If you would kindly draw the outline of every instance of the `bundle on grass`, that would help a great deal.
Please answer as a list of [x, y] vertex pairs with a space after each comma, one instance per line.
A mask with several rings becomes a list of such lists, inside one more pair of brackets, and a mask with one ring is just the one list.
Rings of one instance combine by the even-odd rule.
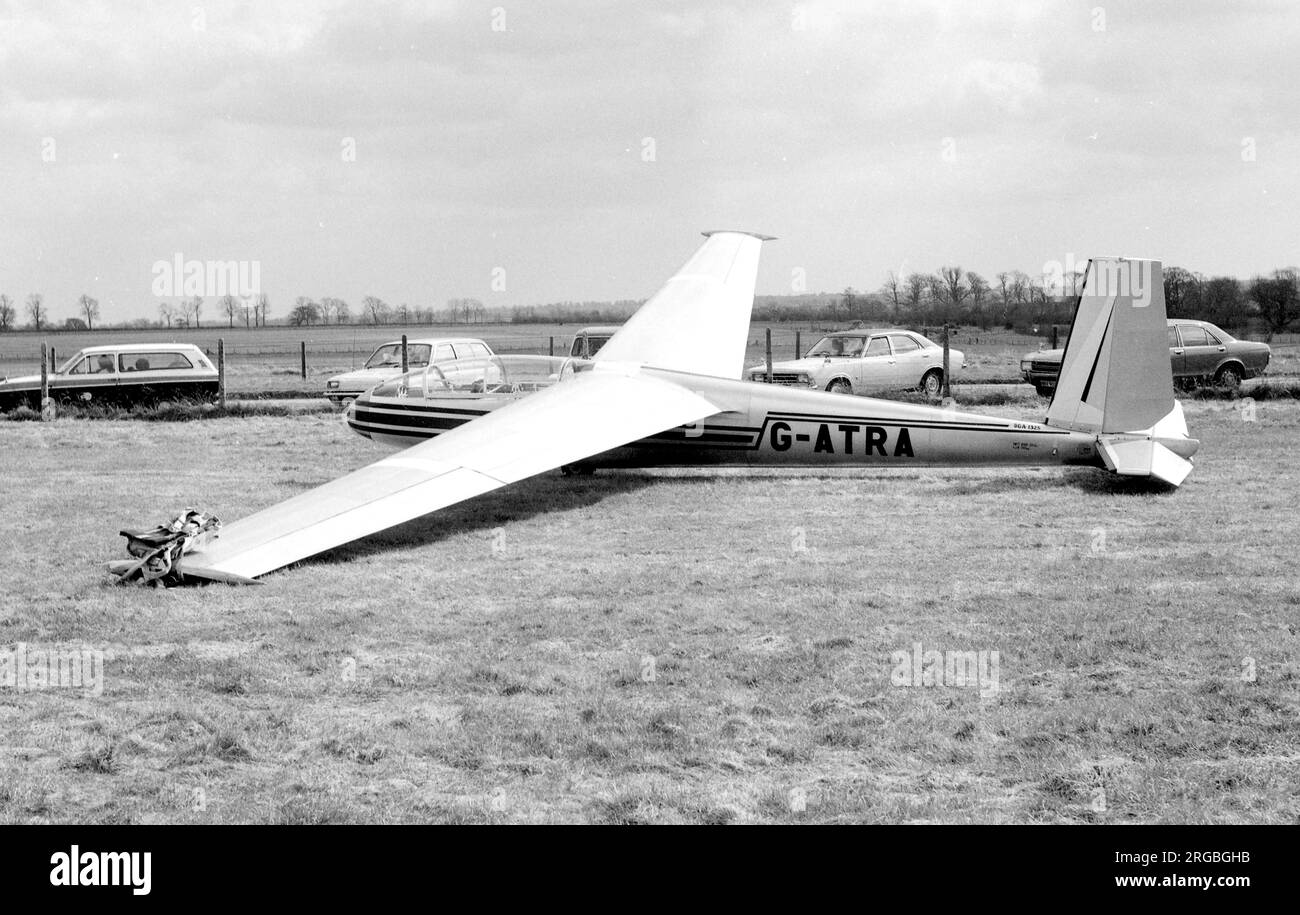
[[184, 554], [205, 543], [221, 526], [220, 520], [193, 509], [188, 509], [169, 523], [147, 530], [121, 530], [121, 535], [127, 538], [127, 550], [134, 559], [111, 563], [109, 569], [118, 584], [152, 584], [157, 587], [180, 584], [183, 579], [182, 563]]

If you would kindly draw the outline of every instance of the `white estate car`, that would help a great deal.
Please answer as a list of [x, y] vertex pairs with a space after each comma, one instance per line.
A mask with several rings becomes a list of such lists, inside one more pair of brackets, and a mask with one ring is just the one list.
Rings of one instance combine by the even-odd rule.
[[[806, 386], [833, 392], [863, 394], [874, 390], [918, 388], [932, 398], [940, 396], [943, 382], [943, 347], [915, 332], [897, 329], [836, 332], [823, 337], [800, 359], [773, 363], [772, 380], [775, 384]], [[964, 353], [949, 347], [949, 364], [952, 375], [955, 379], [964, 365]], [[751, 381], [766, 381], [766, 365], [749, 368], [745, 376]]]
[[[146, 403], [164, 400], [211, 400], [218, 390], [218, 372], [200, 348], [192, 344], [161, 342], [94, 346], [82, 349], [49, 374], [50, 397], [57, 401], [79, 403]], [[0, 379], [0, 412], [25, 404], [39, 409], [40, 391], [40, 374]]]
[[[335, 406], [342, 406], [376, 385], [402, 374], [401, 340], [386, 342], [376, 349], [361, 369], [335, 376], [327, 381], [325, 395]], [[444, 375], [455, 376], [457, 363], [477, 364], [494, 356], [492, 349], [483, 340], [475, 338], [427, 338], [407, 341], [407, 369], [423, 368], [432, 361], [440, 366]]]

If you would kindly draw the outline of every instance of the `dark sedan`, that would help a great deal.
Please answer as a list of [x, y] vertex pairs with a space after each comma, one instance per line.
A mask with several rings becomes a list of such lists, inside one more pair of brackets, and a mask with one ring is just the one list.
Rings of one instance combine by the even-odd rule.
[[[1213, 324], [1187, 319], [1172, 319], [1167, 322], [1174, 383], [1188, 388], [1203, 383], [1234, 390], [1244, 380], [1263, 374], [1271, 357], [1271, 347], [1263, 343], [1238, 340]], [[1021, 361], [1022, 376], [1043, 396], [1050, 396], [1054, 391], [1062, 360], [1063, 349], [1050, 349], [1027, 354]]]

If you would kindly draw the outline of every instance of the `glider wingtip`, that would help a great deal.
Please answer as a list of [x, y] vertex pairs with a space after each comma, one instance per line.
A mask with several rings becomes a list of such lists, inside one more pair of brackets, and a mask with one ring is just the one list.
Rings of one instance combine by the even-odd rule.
[[743, 230], [725, 229], [704, 230], [701, 234], [706, 237], [710, 237], [717, 234], [737, 234], [746, 235], [757, 239], [760, 241], [767, 241], [776, 240], [777, 236], [771, 236]]
[[193, 578], [238, 585], [263, 585], [262, 581], [233, 573], [210, 568], [194, 567], [185, 564], [181, 570], [185, 578]]

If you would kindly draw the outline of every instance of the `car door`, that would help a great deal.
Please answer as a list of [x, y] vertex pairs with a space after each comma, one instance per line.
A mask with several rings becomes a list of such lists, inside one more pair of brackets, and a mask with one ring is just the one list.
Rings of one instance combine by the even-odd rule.
[[1199, 376], [1212, 374], [1219, 357], [1216, 347], [1203, 328], [1196, 325], [1183, 324], [1178, 326], [1183, 350], [1184, 369], [1183, 374], [1190, 376]]
[[856, 371], [855, 389], [870, 390], [894, 387], [897, 382], [897, 376], [895, 360], [887, 337], [881, 335], [871, 337], [862, 356], [857, 360]]
[[926, 370], [934, 360], [927, 357], [927, 351], [908, 334], [890, 334], [889, 337], [895, 360], [896, 385], [900, 387], [913, 387], [919, 384]]
[[1212, 376], [1216, 373], [1228, 350], [1226, 343], [1215, 334], [1210, 328], [1202, 327], [1209, 341], [1207, 352], [1207, 366], [1205, 373]]
[[116, 353], [95, 353], [83, 357], [63, 375], [51, 379], [52, 396], [81, 402], [110, 401], [116, 396], [118, 380]]
[[1180, 377], [1185, 374], [1185, 356], [1179, 333], [1178, 326], [1171, 324], [1168, 328], [1168, 332], [1171, 360], [1171, 369], [1175, 378]]

